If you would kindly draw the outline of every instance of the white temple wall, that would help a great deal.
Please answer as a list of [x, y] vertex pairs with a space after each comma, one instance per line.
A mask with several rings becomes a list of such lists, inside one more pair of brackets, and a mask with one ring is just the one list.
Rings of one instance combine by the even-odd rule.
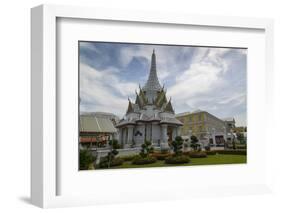
[[127, 129], [128, 130], [127, 141], [128, 144], [132, 144], [133, 142], [133, 138], [134, 134], [133, 136], [134, 126], [128, 126]]
[[[144, 143], [145, 131], [145, 125], [143, 124], [139, 124], [141, 125], [136, 125], [134, 129], [134, 139], [136, 146], [139, 146]], [[141, 135], [139, 134], [140, 132], [141, 134]]]
[[150, 141], [151, 139], [151, 124], [145, 124], [146, 128], [146, 140]]
[[155, 145], [160, 145], [161, 139], [161, 128], [159, 124], [152, 124], [152, 143], [157, 144]]
[[127, 129], [126, 128], [122, 128], [122, 144], [125, 146], [127, 142]]
[[175, 139], [177, 135], [177, 127], [173, 127], [172, 134], [172, 140], [176, 140]]

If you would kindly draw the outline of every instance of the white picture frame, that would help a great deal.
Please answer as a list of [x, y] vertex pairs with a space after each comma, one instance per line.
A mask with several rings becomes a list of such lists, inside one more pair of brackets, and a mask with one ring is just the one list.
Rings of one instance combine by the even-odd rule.
[[[86, 205], [105, 203], [128, 202], [136, 202], [146, 200], [144, 195], [134, 195], [123, 192], [123, 196], [101, 196], [100, 200], [96, 196], [70, 195], [58, 195], [58, 175], [60, 167], [57, 166], [58, 153], [57, 150], [57, 88], [59, 83], [56, 76], [57, 64], [56, 52], [57, 20], [59, 18], [73, 19], [102, 20], [125, 22], [150, 23], [165, 25], [187, 25], [207, 27], [234, 29], [255, 29], [264, 31], [265, 37], [265, 63], [264, 74], [266, 75], [265, 84], [266, 86], [263, 91], [266, 96], [266, 101], [265, 108], [267, 112], [264, 121], [268, 141], [263, 145], [268, 148], [268, 142], [273, 135], [269, 125], [272, 120], [273, 98], [271, 94], [273, 87], [272, 83], [274, 78], [273, 67], [273, 21], [269, 19], [243, 18], [237, 17], [223, 17], [196, 15], [165, 13], [161, 13], [142, 11], [127, 11], [96, 8], [89, 8], [69, 6], [42, 5], [31, 9], [31, 51], [32, 61], [31, 65], [32, 94], [31, 113], [31, 132], [31, 199], [32, 203], [43, 208], [52, 207]], [[219, 187], [199, 187], [186, 193], [172, 188], [165, 190], [173, 193], [177, 193], [177, 196], [171, 196], [161, 197], [162, 191], [154, 192], [160, 195], [154, 200], [165, 199], [170, 199], [185, 198], [197, 196], [211, 196], [215, 195], [246, 194], [269, 192], [271, 184], [270, 182], [271, 176], [269, 161], [265, 165], [264, 173], [265, 171], [267, 178], [259, 184], [236, 184], [222, 185]], [[269, 157], [268, 153], [264, 158]], [[100, 175], [107, 175], [108, 172]], [[155, 199], [148, 198], [150, 201]]]

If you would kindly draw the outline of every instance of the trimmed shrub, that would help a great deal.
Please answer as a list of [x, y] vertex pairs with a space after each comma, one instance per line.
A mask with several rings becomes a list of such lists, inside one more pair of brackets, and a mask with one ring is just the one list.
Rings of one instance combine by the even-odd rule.
[[225, 154], [240, 155], [247, 155], [247, 151], [245, 150], [217, 150], [216, 152], [219, 154]]
[[198, 143], [199, 141], [197, 137], [193, 135], [192, 135], [190, 139], [191, 139], [191, 143], [190, 147], [195, 151], [199, 151], [197, 150], [201, 147], [200, 146]]
[[175, 154], [176, 155], [180, 155], [182, 153], [182, 149], [183, 141], [182, 137], [178, 136], [177, 136], [174, 141], [173, 140], [171, 144], [173, 149], [173, 150]]
[[206, 146], [204, 147], [206, 151], [210, 151], [211, 150], [210, 146]]
[[246, 149], [247, 147], [247, 145], [245, 144], [238, 144], [240, 145], [236, 145], [236, 149]]
[[190, 152], [189, 155], [191, 158], [203, 158], [207, 157], [207, 153], [205, 152], [199, 151], [201, 152]]
[[93, 168], [93, 164], [96, 159], [92, 154], [90, 150], [86, 149], [84, 150], [80, 150], [79, 153], [79, 169], [82, 170], [86, 170], [91, 169]]
[[149, 154], [154, 152], [154, 149], [151, 142], [149, 141], [145, 141], [144, 144], [141, 145], [141, 149], [142, 147], [140, 154], [141, 157], [145, 158], [149, 156]]
[[191, 152], [188, 151], [181, 153], [186, 156], [189, 156], [189, 153]]
[[209, 155], [216, 155], [218, 153], [215, 151], [206, 151], [206, 154]]
[[[118, 157], [116, 158], [114, 158], [110, 164], [110, 167], [113, 167], [118, 166], [123, 164], [123, 159]], [[100, 168], [108, 168], [108, 161], [106, 160], [104, 160], [100, 162], [99, 167]]]
[[190, 162], [190, 158], [186, 155], [180, 155], [176, 156], [171, 156], [166, 158], [165, 161], [166, 164], [181, 164], [188, 163]]
[[133, 159], [132, 164], [138, 165], [151, 164], [156, 162], [157, 160], [157, 159], [151, 156], [144, 157], [138, 156], [137, 156]]
[[134, 154], [136, 155], [128, 155], [120, 157], [121, 159], [122, 157], [123, 161], [131, 161], [137, 156], [139, 155]]
[[118, 158], [115, 158], [111, 164], [112, 167], [122, 165], [123, 163], [123, 159], [119, 158], [121, 157], [116, 157]]
[[172, 154], [167, 152], [168, 153], [153, 153], [149, 156], [151, 156], [157, 159], [158, 160], [164, 160], [168, 157], [173, 155]]
[[[171, 153], [167, 150], [161, 150], [160, 153], [162, 154], [164, 154]], [[158, 151], [158, 153], [159, 153], [159, 152]]]

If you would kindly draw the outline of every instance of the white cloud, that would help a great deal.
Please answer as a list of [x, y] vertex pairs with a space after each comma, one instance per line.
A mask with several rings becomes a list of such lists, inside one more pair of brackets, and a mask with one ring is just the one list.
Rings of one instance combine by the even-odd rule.
[[[211, 112], [230, 112], [229, 116], [237, 116], [240, 123], [245, 123], [246, 117], [244, 111], [240, 114], [235, 110], [246, 105], [246, 91], [241, 91], [241, 88], [237, 88], [231, 87], [232, 83], [232, 79], [227, 79], [226, 76], [231, 67], [233, 62], [232, 58], [228, 57], [228, 59], [223, 56], [230, 51], [237, 51], [237, 54], [245, 55], [247, 50], [236, 50], [224, 48], [202, 48], [198, 47], [191, 49], [195, 51], [190, 53], [190, 49], [177, 47], [171, 48], [166, 46], [150, 45], [137, 45], [127, 46], [120, 48], [120, 55], [118, 55], [119, 66], [126, 67], [134, 57], [144, 57], [150, 62], [153, 48], [155, 48], [157, 60], [157, 70], [159, 79], [161, 84], [171, 80], [173, 84], [167, 88], [167, 96], [172, 98], [173, 106], [177, 112], [190, 111], [198, 109], [207, 110]], [[112, 112], [120, 116], [124, 115], [128, 103], [127, 98], [135, 99], [135, 90], [138, 89], [138, 84], [120, 77], [120, 70], [112, 64], [102, 71], [95, 69], [85, 64], [81, 64], [80, 86], [81, 90], [80, 94], [82, 101], [81, 110], [90, 111], [103, 111]], [[192, 57], [191, 61], [186, 62], [178, 60], [184, 52], [189, 53]], [[146, 80], [149, 73], [149, 66], [148, 69], [143, 71], [143, 78]], [[141, 83], [143, 79], [137, 79]], [[182, 66], [187, 64], [191, 64], [188, 66]], [[226, 110], [226, 106], [230, 109]], [[86, 48], [92, 48], [91, 46]]]
[[217, 103], [221, 104], [232, 104], [232, 106], [239, 106], [240, 104], [244, 104], [246, 101], [246, 96], [245, 92], [241, 92], [243, 93], [237, 93], [232, 95], [228, 97], [225, 97]]
[[168, 89], [168, 95], [174, 97], [175, 103], [180, 105], [182, 102], [186, 102], [190, 101], [189, 105], [196, 105], [194, 104], [201, 99], [197, 97], [209, 94], [211, 96], [213, 91], [218, 88], [224, 86], [226, 83], [223, 77], [223, 73], [227, 71], [228, 65], [226, 61], [221, 59], [221, 57], [227, 50], [213, 49], [199, 48], [190, 65], [189, 69], [185, 70], [181, 76], [177, 76], [175, 85]]
[[[87, 65], [81, 63], [80, 68], [80, 97], [82, 101], [81, 111], [105, 111], [109, 112], [114, 110], [118, 115], [122, 115], [125, 111], [128, 103], [126, 97], [133, 94], [137, 85], [133, 83], [127, 82], [123, 82], [109, 70], [99, 71]], [[90, 103], [90, 105], [83, 105], [84, 101], [86, 103]]]
[[[132, 46], [129, 46], [121, 49], [120, 53], [120, 57], [119, 59], [123, 67], [127, 66], [133, 58], [134, 57], [142, 57], [146, 58], [149, 62], [150, 65], [151, 60], [151, 56], [154, 48], [156, 52], [157, 70], [158, 77], [160, 81], [164, 81], [167, 77], [168, 78], [175, 73], [173, 73], [174, 67], [178, 66], [177, 65], [177, 60], [175, 52], [175, 48], [172, 48], [168, 46], [151, 45], [149, 46], [141, 45], [137, 45], [137, 48]], [[148, 69], [144, 71], [147, 77], [149, 73], [149, 66]], [[187, 49], [182, 48], [183, 53]], [[179, 49], [176, 50], [179, 51]]]

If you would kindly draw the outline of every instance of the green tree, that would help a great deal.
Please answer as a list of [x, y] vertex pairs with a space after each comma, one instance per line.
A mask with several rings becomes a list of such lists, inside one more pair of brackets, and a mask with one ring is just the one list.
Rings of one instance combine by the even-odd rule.
[[173, 149], [173, 150], [175, 154], [176, 155], [180, 155], [182, 152], [183, 141], [182, 137], [178, 136], [177, 136], [174, 141], [173, 140], [171, 144]]
[[140, 154], [140, 156], [144, 158], [147, 157], [148, 157], [148, 155], [154, 151], [154, 149], [151, 142], [149, 141], [145, 141], [143, 145], [142, 143], [141, 149], [142, 147]]
[[108, 168], [110, 168], [110, 166], [115, 157], [119, 152], [116, 150], [120, 148], [120, 146], [118, 142], [119, 141], [114, 139], [109, 141], [110, 151], [108, 152], [107, 159], [106, 159], [108, 163]]
[[95, 157], [92, 154], [90, 150], [86, 149], [80, 149], [79, 154], [79, 166], [80, 170], [85, 170], [89, 169], [90, 165], [95, 161]]
[[191, 139], [191, 145], [190, 145], [193, 149], [194, 151], [198, 151], [199, 150], [199, 146], [200, 146], [198, 143], [199, 140], [198, 140], [196, 136], [192, 135], [190, 139]]
[[240, 142], [241, 143], [245, 143], [245, 139], [244, 134], [239, 132], [238, 134], [237, 132], [237, 138]]

